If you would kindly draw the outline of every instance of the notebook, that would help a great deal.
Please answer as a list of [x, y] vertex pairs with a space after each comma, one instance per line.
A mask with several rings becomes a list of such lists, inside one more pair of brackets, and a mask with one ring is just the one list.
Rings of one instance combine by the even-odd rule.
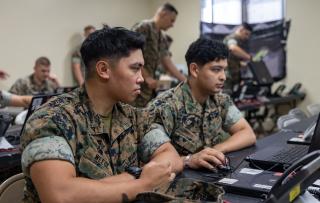
[[228, 176], [225, 177], [216, 182], [216, 184], [221, 186], [229, 193], [238, 194], [248, 196], [261, 198], [266, 199], [271, 190], [273, 186], [283, 173], [254, 169], [245, 167], [238, 169]]
[[317, 119], [317, 123], [311, 140], [310, 146], [303, 145], [287, 144], [284, 146], [271, 146], [247, 156], [246, 159], [250, 164], [251, 167], [264, 169], [265, 170], [270, 170], [283, 171], [291, 165], [297, 160], [309, 153], [320, 149], [320, 114]]

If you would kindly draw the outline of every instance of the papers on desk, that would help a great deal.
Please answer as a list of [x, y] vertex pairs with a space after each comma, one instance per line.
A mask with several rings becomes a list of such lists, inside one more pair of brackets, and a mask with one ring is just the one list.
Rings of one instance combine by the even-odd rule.
[[0, 150], [3, 149], [10, 149], [14, 148], [6, 139], [5, 137], [0, 137]]

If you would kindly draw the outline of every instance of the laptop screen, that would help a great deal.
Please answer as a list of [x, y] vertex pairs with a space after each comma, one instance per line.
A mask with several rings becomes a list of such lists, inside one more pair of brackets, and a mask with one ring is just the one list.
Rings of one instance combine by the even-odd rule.
[[24, 128], [26, 124], [27, 120], [33, 112], [39, 108], [39, 107], [45, 103], [51, 98], [54, 96], [60, 95], [58, 94], [50, 94], [48, 95], [39, 95], [33, 96], [33, 97], [30, 104], [28, 108], [28, 111], [24, 122], [20, 134], [21, 135]]
[[317, 120], [317, 122], [312, 138], [310, 146], [308, 152], [309, 153], [320, 149], [320, 113]]

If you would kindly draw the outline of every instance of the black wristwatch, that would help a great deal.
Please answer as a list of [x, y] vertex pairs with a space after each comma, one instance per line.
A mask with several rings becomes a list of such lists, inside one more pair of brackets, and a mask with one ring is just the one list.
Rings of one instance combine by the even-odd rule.
[[137, 179], [140, 177], [142, 170], [140, 167], [132, 166], [128, 167], [127, 167], [125, 171], [130, 174], [132, 175]]

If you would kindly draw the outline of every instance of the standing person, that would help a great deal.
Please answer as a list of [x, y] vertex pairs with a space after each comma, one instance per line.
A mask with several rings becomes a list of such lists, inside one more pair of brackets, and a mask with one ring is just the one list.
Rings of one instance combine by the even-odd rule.
[[230, 51], [230, 53], [228, 61], [228, 70], [229, 74], [227, 75], [227, 79], [225, 87], [225, 89], [228, 89], [232, 91], [234, 86], [240, 84], [241, 80], [241, 74], [240, 70], [242, 66], [241, 63], [243, 61], [249, 61], [253, 58], [252, 57], [245, 49], [246, 48], [246, 44], [251, 35], [252, 31], [252, 27], [248, 24], [246, 23], [241, 24], [243, 25], [238, 26], [234, 33], [231, 34], [225, 37], [224, 42], [227, 46]]
[[10, 92], [14, 94], [21, 95], [26, 95], [45, 94], [49, 94], [54, 93], [55, 89], [60, 86], [57, 77], [54, 75], [50, 74], [50, 64], [51, 66], [50, 60], [46, 57], [43, 56], [38, 58], [35, 62], [34, 71], [34, 73], [29, 76], [17, 80], [11, 87], [9, 91]]
[[[144, 38], [138, 33], [121, 28], [105, 28], [92, 33], [83, 43], [81, 49], [81, 55], [86, 67], [86, 77], [84, 85], [68, 93], [55, 97], [31, 115], [27, 123], [21, 139], [22, 153], [22, 167], [26, 177], [25, 202], [75, 202], [79, 203], [96, 202], [129, 202], [135, 199], [137, 194], [144, 191], [151, 191], [155, 188], [172, 180], [174, 173], [182, 170], [182, 163], [177, 153], [171, 144], [167, 135], [158, 129], [157, 125], [149, 126], [147, 122], [151, 119], [147, 109], [137, 109], [124, 103], [132, 102], [140, 92], [140, 85], [143, 81], [141, 70], [144, 64], [142, 50], [144, 43]], [[144, 168], [138, 168], [141, 162], [145, 162]]]
[[226, 78], [225, 71], [227, 67], [228, 49], [223, 43], [204, 38], [200, 38], [189, 46], [188, 50], [185, 56], [188, 67], [189, 75], [187, 81], [180, 84], [175, 88], [169, 90], [161, 94], [148, 105], [156, 110], [156, 123], [164, 126], [164, 128], [169, 135], [172, 143], [180, 155], [186, 166], [194, 169], [203, 168], [213, 169], [218, 166], [226, 164], [225, 153], [241, 149], [255, 143], [256, 139], [254, 132], [248, 123], [234, 104], [228, 95], [221, 93]]
[[[71, 65], [73, 76], [77, 84], [77, 85], [81, 86], [84, 82], [85, 74], [85, 69], [81, 56], [80, 51], [80, 47], [78, 47], [74, 53], [72, 55], [72, 65]], [[84, 28], [84, 37], [86, 38], [97, 29], [94, 26], [90, 25], [89, 25]]]
[[145, 60], [145, 65], [142, 71], [143, 76], [145, 80], [141, 87], [141, 95], [139, 95], [133, 105], [140, 107], [144, 107], [151, 99], [155, 97], [155, 90], [157, 87], [157, 81], [155, 77], [156, 70], [161, 63], [164, 69], [179, 80], [183, 81], [186, 79], [184, 75], [178, 71], [176, 67], [172, 62], [170, 53], [168, 49], [168, 44], [164, 36], [163, 31], [165, 31], [172, 27], [176, 19], [178, 12], [174, 6], [168, 3], [166, 3], [157, 10], [155, 16], [150, 20], [145, 20], [137, 24], [133, 28], [133, 30], [140, 33], [144, 35], [146, 39], [146, 43], [144, 47], [143, 52]]

